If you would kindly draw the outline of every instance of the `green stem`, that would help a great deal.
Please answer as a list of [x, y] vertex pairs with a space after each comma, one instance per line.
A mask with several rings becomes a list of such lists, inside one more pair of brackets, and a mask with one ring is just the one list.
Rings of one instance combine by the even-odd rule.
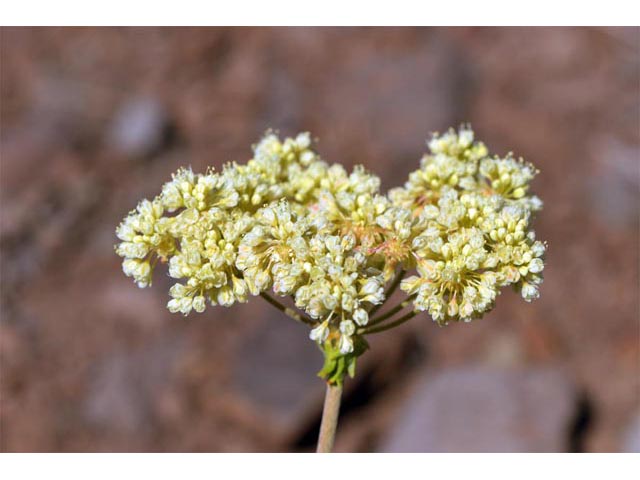
[[384, 300], [381, 304], [376, 305], [368, 312], [369, 316], [373, 316], [384, 304], [390, 297], [395, 291], [400, 284], [406, 273], [402, 268], [396, 275], [394, 279], [384, 294]]
[[400, 325], [404, 323], [412, 318], [420, 312], [416, 311], [411, 311], [394, 321], [390, 323], [385, 324], [378, 327], [364, 330], [358, 333], [365, 334], [370, 334], [382, 332]]
[[402, 302], [380, 316], [371, 320], [367, 326], [373, 326], [389, 318], [406, 307], [412, 302], [416, 295], [416, 294], [410, 296]]
[[273, 306], [291, 318], [301, 323], [308, 324], [306, 325], [314, 326], [316, 322], [315, 322], [310, 318], [305, 315], [298, 312], [282, 304], [265, 292], [261, 292], [260, 296]]
[[322, 417], [317, 448], [317, 453], [330, 453], [333, 448], [337, 426], [342, 392], [342, 384], [336, 384], [332, 385], [327, 383]]

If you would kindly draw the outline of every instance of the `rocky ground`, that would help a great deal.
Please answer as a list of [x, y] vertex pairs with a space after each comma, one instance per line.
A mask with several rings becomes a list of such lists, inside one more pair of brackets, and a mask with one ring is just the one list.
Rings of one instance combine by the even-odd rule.
[[492, 150], [504, 154], [511, 149], [542, 169], [533, 187], [546, 203], [535, 230], [550, 243], [541, 299], [528, 306], [510, 291], [500, 296], [497, 308], [481, 322], [439, 328], [425, 315], [376, 339], [360, 364], [357, 379], [348, 384], [336, 449], [344, 451], [639, 451], [639, 142], [639, 29], [307, 29], [197, 29], [1, 29], [1, 144], [0, 238], [1, 256], [1, 450], [6, 451], [309, 451], [315, 446], [324, 386], [315, 376], [322, 358], [303, 328], [280, 317], [259, 300], [229, 309], [209, 309], [206, 315], [181, 318], [165, 310], [169, 280], [160, 273], [151, 289], [139, 290], [122, 273], [113, 249], [115, 226], [140, 198], [153, 196], [179, 166], [192, 165], [195, 170], [250, 158], [250, 147], [268, 127], [289, 135], [307, 129], [320, 139], [319, 150], [323, 158], [350, 166], [361, 163], [381, 175], [385, 188], [400, 184], [418, 164], [428, 133], [469, 121]]

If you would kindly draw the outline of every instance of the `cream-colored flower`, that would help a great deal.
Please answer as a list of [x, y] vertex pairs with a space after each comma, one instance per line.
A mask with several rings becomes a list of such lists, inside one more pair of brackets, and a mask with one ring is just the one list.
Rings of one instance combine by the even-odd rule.
[[123, 269], [125, 275], [133, 277], [139, 287], [145, 287], [151, 285], [152, 281], [151, 277], [157, 261], [166, 262], [171, 255], [176, 251], [176, 242], [170, 232], [173, 220], [162, 216], [165, 210], [157, 197], [154, 201], [144, 200], [139, 203], [136, 210], [130, 212], [117, 229], [116, 233], [121, 242], [115, 248], [118, 255], [124, 258]]
[[341, 165], [325, 163], [314, 150], [309, 132], [282, 139], [270, 131], [253, 147], [253, 156], [246, 164], [228, 163], [219, 174], [211, 170], [199, 175], [188, 168], [179, 169], [154, 200], [142, 200], [115, 231], [120, 241], [115, 250], [123, 259], [122, 268], [141, 288], [150, 285], [156, 263], [167, 263], [169, 276], [177, 281], [170, 289], [169, 311], [181, 313], [204, 312], [207, 303], [226, 306], [247, 301], [250, 295], [273, 294], [291, 298], [311, 328], [309, 337], [327, 351], [351, 361], [367, 348], [362, 336], [383, 320], [372, 311], [386, 300], [385, 290], [400, 271], [416, 271], [401, 282], [399, 288], [411, 297], [415, 311], [426, 311], [439, 324], [477, 319], [492, 309], [502, 287], [510, 285], [528, 302], [539, 296], [546, 245], [537, 239], [530, 223], [543, 202], [529, 191], [537, 170], [532, 165], [511, 156], [493, 158], [467, 125], [433, 137], [428, 143], [429, 150], [403, 187], [380, 192], [380, 179], [360, 165], [350, 173]]
[[300, 219], [291, 209], [288, 202], [282, 201], [258, 210], [254, 216], [255, 226], [241, 240], [235, 266], [243, 273], [251, 294], [256, 295], [273, 285], [275, 292], [282, 296], [294, 294], [296, 289], [308, 276], [310, 269], [308, 240], [305, 235], [309, 228], [304, 219]]

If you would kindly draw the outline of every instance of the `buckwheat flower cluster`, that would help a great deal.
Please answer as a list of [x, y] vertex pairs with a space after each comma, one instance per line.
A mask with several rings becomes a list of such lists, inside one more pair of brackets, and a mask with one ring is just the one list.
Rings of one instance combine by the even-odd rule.
[[411, 210], [424, 221], [424, 229], [413, 238], [412, 247], [418, 275], [409, 277], [402, 282], [401, 289], [413, 297], [416, 310], [428, 312], [435, 321], [442, 324], [457, 320], [468, 321], [480, 317], [493, 307], [495, 299], [503, 286], [512, 285], [527, 302], [539, 297], [538, 287], [542, 281], [543, 259], [545, 245], [536, 239], [530, 225], [532, 214], [541, 209], [542, 204], [538, 197], [528, 195], [529, 186], [537, 171], [533, 166], [509, 155], [505, 158], [489, 157], [487, 149], [482, 143], [474, 142], [473, 131], [463, 127], [457, 132], [450, 130], [446, 135], [436, 135], [429, 143], [430, 153], [423, 158], [420, 170], [413, 172], [404, 188], [394, 190], [389, 194], [395, 204]]
[[[168, 310], [185, 314], [205, 311], [207, 304], [229, 306], [259, 295], [294, 319], [309, 325], [309, 336], [325, 352], [325, 366], [321, 373], [329, 382], [340, 383], [346, 372], [353, 374], [356, 359], [367, 347], [365, 336], [394, 326], [425, 310], [438, 324], [476, 319], [491, 309], [501, 288], [511, 284], [528, 302], [538, 297], [544, 263], [545, 244], [537, 240], [531, 226], [532, 216], [542, 208], [542, 202], [530, 192], [530, 184], [538, 170], [510, 154], [503, 158], [490, 156], [485, 144], [475, 141], [471, 128], [463, 127], [432, 138], [428, 143], [429, 151], [403, 187], [380, 192], [380, 179], [360, 165], [349, 172], [341, 165], [327, 163], [316, 153], [308, 132], [283, 140], [270, 131], [253, 147], [253, 157], [245, 164], [229, 163], [219, 172], [194, 173], [190, 168], [179, 169], [153, 200], [143, 200], [118, 226], [116, 251], [123, 259], [123, 271], [141, 287], [150, 286], [157, 262], [168, 264], [168, 275], [175, 280], [169, 291]], [[381, 314], [375, 314], [398, 287], [406, 294], [405, 301]], [[411, 311], [402, 316], [402, 309], [410, 307]]]

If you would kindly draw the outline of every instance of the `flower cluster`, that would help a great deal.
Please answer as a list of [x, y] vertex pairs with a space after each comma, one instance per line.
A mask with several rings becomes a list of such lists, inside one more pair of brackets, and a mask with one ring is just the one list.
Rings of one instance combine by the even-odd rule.
[[513, 285], [527, 302], [539, 297], [538, 287], [542, 281], [543, 259], [545, 245], [535, 239], [535, 233], [530, 229], [531, 215], [543, 207], [539, 197], [528, 195], [529, 185], [537, 172], [533, 166], [509, 155], [505, 158], [490, 157], [483, 143], [475, 142], [473, 132], [467, 128], [461, 128], [459, 132], [451, 130], [445, 135], [435, 136], [429, 144], [431, 153], [423, 158], [421, 169], [412, 173], [405, 187], [391, 191], [390, 195], [395, 203], [414, 212], [422, 220], [420, 231], [412, 240], [412, 252], [416, 259], [418, 275], [403, 280], [401, 289], [414, 297], [415, 309], [429, 313], [435, 321], [444, 324], [453, 320], [469, 321], [479, 317], [492, 308], [501, 287]]
[[[385, 194], [380, 191], [380, 179], [359, 165], [350, 174], [341, 165], [325, 163], [315, 152], [308, 132], [283, 140], [269, 131], [255, 147], [253, 158], [245, 164], [228, 163], [220, 172], [195, 173], [190, 169], [180, 169], [153, 200], [144, 200], [118, 226], [116, 253], [124, 258], [123, 269], [141, 288], [151, 285], [153, 271], [158, 262], [167, 263], [169, 276], [177, 281], [170, 289], [169, 311], [182, 313], [203, 312], [207, 304], [228, 306], [247, 301], [250, 296], [262, 295], [285, 312], [293, 312], [271, 296], [284, 297], [301, 312], [294, 317], [311, 325], [310, 337], [335, 359], [361, 353], [364, 335], [380, 330], [387, 315], [372, 316], [398, 285], [407, 294], [415, 312], [427, 311], [438, 324], [475, 319], [491, 309], [501, 288], [512, 284], [527, 302], [538, 297], [545, 245], [536, 239], [531, 227], [532, 216], [541, 209], [542, 202], [528, 191], [537, 169], [510, 154], [504, 158], [490, 157], [486, 145], [475, 141], [471, 128], [463, 127], [432, 138], [428, 143], [430, 153], [424, 156], [419, 169], [409, 175], [408, 183]], [[417, 274], [401, 280], [407, 271]]]

